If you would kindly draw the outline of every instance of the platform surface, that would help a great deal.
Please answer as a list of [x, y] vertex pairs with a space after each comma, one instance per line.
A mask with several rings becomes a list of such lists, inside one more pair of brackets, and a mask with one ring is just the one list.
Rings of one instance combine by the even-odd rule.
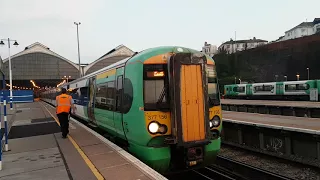
[[320, 131], [320, 118], [316, 118], [296, 117], [291, 116], [271, 115], [264, 114], [250, 113], [240, 112], [226, 111], [222, 111], [222, 116], [224, 120], [232, 120], [242, 122], [262, 124], [274, 126], [280, 126], [292, 128], [297, 128], [301, 129], [310, 130]]
[[320, 102], [301, 101], [281, 101], [263, 100], [248, 100], [230, 99], [221, 99], [221, 103], [227, 105], [255, 105], [270, 106], [287, 107], [312, 108], [320, 108]]
[[17, 104], [17, 112], [14, 118], [9, 136], [9, 147], [10, 151], [4, 152], [3, 159], [3, 168], [0, 172], [0, 179], [16, 180], [35, 179], [65, 180], [69, 179], [80, 180], [102, 179], [123, 180], [134, 180], [167, 179], [131, 155], [85, 126], [74, 120], [70, 120], [70, 124], [69, 128], [70, 134], [66, 140], [61, 137], [60, 127], [56, 121], [55, 109], [46, 103], [42, 102], [35, 102], [33, 103], [27, 103]]

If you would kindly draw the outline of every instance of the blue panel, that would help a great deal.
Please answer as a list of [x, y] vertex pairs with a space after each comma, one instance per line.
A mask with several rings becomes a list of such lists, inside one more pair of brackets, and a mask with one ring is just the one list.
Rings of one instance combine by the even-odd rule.
[[[11, 91], [13, 92], [13, 102], [19, 103], [20, 102], [34, 102], [34, 94], [32, 90], [15, 90]], [[10, 99], [9, 100], [10, 91], [8, 90], [1, 90], [0, 93], [1, 91], [1, 96], [4, 96], [6, 98], [7, 102], [7, 104], [9, 103]], [[3, 98], [1, 98], [1, 102], [3, 102]]]

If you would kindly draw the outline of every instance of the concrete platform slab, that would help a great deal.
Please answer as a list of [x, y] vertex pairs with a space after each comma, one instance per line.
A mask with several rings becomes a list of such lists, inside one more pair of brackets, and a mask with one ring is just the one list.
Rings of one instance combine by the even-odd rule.
[[27, 172], [43, 169], [48, 168], [55, 167], [64, 166], [64, 164], [60, 154], [58, 148], [53, 148], [39, 150], [6, 155], [4, 159], [3, 160], [3, 165], [4, 163], [3, 169], [0, 174], [0, 177], [17, 174]]
[[9, 140], [9, 146], [11, 150], [12, 151], [4, 152], [4, 154], [13, 154], [17, 153], [33, 151], [37, 150], [46, 149], [57, 147], [56, 142], [53, 135], [51, 134], [47, 135], [44, 135], [31, 137], [14, 139]]
[[22, 173], [11, 175], [5, 176], [1, 178], [0, 179], [1, 180], [42, 180], [46, 179], [47, 180], [69, 180], [69, 179], [68, 175], [64, 166], [59, 166], [57, 167], [49, 168], [32, 171]]
[[112, 153], [107, 153], [95, 155], [90, 156], [90, 159], [95, 165], [99, 170], [102, 169], [104, 169], [110, 167], [122, 165], [127, 164], [129, 164], [125, 159], [120, 156], [115, 152], [110, 152]]
[[309, 130], [315, 130], [319, 131], [320, 129], [320, 118], [314, 118], [294, 117], [290, 116], [272, 115], [263, 114], [247, 113], [241, 112], [223, 111], [222, 113], [223, 119], [228, 120], [234, 120], [252, 123], [260, 123], [268, 125], [277, 126], [281, 126], [291, 128], [299, 128]]
[[101, 141], [96, 138], [96, 137], [89, 133], [80, 129], [69, 129], [71, 135], [72, 133], [72, 137], [77, 143], [80, 147], [85, 146], [101, 144]]
[[95, 145], [87, 146], [82, 147], [82, 149], [86, 154], [89, 157], [101, 154], [108, 153], [112, 153], [113, 151], [112, 149], [103, 144], [99, 144]]
[[74, 147], [71, 142], [67, 139], [62, 139], [60, 133], [53, 134], [56, 138], [60, 149], [66, 162], [67, 166], [67, 167], [72, 175], [73, 179], [80, 180], [92, 180], [96, 179], [96, 178], [81, 156]]
[[[113, 180], [117, 179], [122, 180], [149, 180], [150, 178], [145, 175], [141, 172], [140, 171], [136, 171], [136, 167], [130, 164], [123, 164], [125, 165], [111, 167], [101, 170], [102, 176], [103, 174], [105, 178], [106, 176], [106, 180]], [[111, 178], [108, 178], [109, 177]]]

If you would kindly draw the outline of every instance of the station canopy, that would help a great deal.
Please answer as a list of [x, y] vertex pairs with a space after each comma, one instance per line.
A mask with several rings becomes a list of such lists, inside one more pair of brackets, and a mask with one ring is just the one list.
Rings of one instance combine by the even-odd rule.
[[[73, 63], [78, 60], [71, 61], [56, 53], [51, 50], [46, 46], [38, 42], [37, 42], [28, 46], [22, 51], [18, 53], [11, 56], [12, 72], [12, 76], [14, 89], [25, 89], [42, 88], [56, 87], [56, 85], [62, 82], [64, 77], [71, 77], [68, 81], [79, 78], [79, 67], [77, 63]], [[135, 53], [124, 45], [120, 45], [110, 51], [91, 63], [85, 66], [81, 65], [81, 70], [83, 75], [89, 74], [93, 72], [132, 55]], [[9, 59], [8, 58], [1, 60], [0, 67], [3, 71], [6, 77], [7, 87], [9, 82]]]

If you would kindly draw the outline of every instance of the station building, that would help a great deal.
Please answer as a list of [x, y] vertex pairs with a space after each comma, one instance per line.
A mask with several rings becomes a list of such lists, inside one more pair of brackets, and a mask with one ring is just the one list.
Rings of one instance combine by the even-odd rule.
[[[28, 46], [22, 51], [18, 53], [11, 56], [12, 73], [13, 87], [14, 89], [29, 88], [33, 88], [36, 86], [41, 88], [50, 87], [55, 87], [63, 81], [64, 76], [71, 77], [69, 81], [79, 78], [79, 64], [73, 62], [54, 52], [48, 47], [38, 42], [37, 42]], [[130, 49], [124, 45], [120, 45], [113, 49], [108, 52], [96, 60], [89, 64], [85, 65], [81, 64], [81, 73], [85, 75], [89, 74], [95, 71], [107, 66], [120, 60], [124, 58], [132, 56], [135, 53]], [[9, 81], [9, 58], [2, 60], [0, 58], [0, 66], [4, 72], [6, 81], [8, 87]], [[33, 84], [31, 80], [34, 82]]]

